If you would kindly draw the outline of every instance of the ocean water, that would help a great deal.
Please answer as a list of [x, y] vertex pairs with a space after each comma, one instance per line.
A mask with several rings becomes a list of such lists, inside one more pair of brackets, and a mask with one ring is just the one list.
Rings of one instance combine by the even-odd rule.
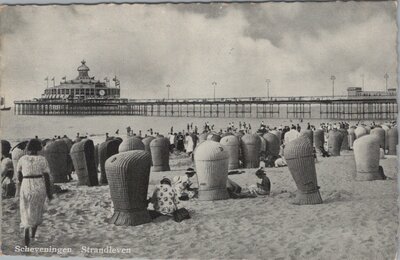
[[[196, 124], [200, 132], [203, 130], [203, 126], [207, 122], [214, 126], [214, 130], [226, 129], [229, 123], [233, 122], [237, 128], [240, 122], [250, 124], [253, 132], [257, 130], [263, 120], [266, 125], [272, 126], [289, 125], [298, 123], [304, 128], [308, 122], [317, 126], [322, 122], [334, 122], [339, 120], [303, 119], [303, 122], [299, 119], [281, 119], [275, 118], [271, 119], [265, 118], [208, 118], [186, 117], [156, 117], [134, 116], [49, 116], [15, 115], [12, 111], [1, 111], [0, 118], [0, 131], [1, 139], [6, 139], [13, 143], [38, 136], [40, 138], [51, 138], [57, 135], [63, 136], [64, 134], [71, 138], [75, 137], [77, 133], [90, 136], [94, 138], [103, 136], [108, 133], [112, 136], [117, 136], [116, 131], [119, 130], [119, 135], [123, 138], [126, 134], [126, 129], [129, 125], [135, 133], [142, 131], [142, 135], [149, 134], [148, 130], [152, 128], [154, 132], [166, 135], [173, 126], [174, 132], [179, 132], [187, 129], [187, 124], [193, 123], [193, 129]], [[354, 124], [359, 121], [353, 121]]]

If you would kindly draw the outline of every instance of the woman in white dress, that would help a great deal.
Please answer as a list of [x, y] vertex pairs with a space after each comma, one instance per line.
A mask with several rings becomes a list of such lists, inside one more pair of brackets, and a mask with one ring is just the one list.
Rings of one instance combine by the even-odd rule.
[[192, 154], [194, 147], [194, 143], [192, 137], [188, 134], [190, 133], [186, 133], [185, 141], [186, 149], [186, 153], [190, 156]]
[[49, 166], [47, 160], [42, 156], [37, 153], [42, 149], [42, 145], [38, 139], [31, 139], [26, 147], [28, 154], [21, 157], [18, 163], [17, 169], [18, 175], [18, 179], [21, 184], [20, 197], [20, 207], [21, 223], [25, 230], [25, 245], [29, 247], [30, 239], [30, 228], [32, 231], [32, 238], [34, 238], [38, 227], [43, 221], [44, 203], [45, 205], [46, 195], [50, 201], [52, 197], [50, 189]]

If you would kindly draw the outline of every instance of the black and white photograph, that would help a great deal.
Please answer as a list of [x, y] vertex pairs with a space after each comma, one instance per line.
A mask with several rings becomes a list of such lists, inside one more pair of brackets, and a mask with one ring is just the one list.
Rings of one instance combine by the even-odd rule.
[[1, 226], [1, 252], [3, 256], [124, 259], [195, 259], [366, 260], [397, 259], [399, 221], [398, 198], [398, 110], [397, 1], [350, 1], [345, 2], [248, 2], [156, 3], [33, 5], [0, 5], [0, 112], [2, 221]]

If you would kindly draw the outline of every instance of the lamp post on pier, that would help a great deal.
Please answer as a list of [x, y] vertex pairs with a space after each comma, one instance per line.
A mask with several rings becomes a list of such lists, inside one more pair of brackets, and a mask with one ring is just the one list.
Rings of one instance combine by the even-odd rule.
[[170, 85], [168, 84], [166, 85], [167, 89], [167, 98], [169, 101], [170, 91]]
[[365, 79], [364, 81], [365, 75], [363, 74], [361, 74], [362, 82], [362, 91], [364, 91], [365, 83]]
[[384, 78], [385, 78], [386, 88], [386, 93], [388, 90], [388, 80], [389, 76], [388, 73], [385, 73]]
[[267, 96], [268, 100], [270, 96], [269, 93], [269, 89], [271, 80], [270, 79], [266, 79], [267, 89]]
[[214, 92], [213, 97], [215, 101], [215, 91], [217, 83], [218, 82], [213, 81], [215, 82], [212, 82], [213, 88], [214, 88]]
[[333, 74], [330, 79], [332, 80], [332, 96], [334, 99], [334, 82], [336, 78]]

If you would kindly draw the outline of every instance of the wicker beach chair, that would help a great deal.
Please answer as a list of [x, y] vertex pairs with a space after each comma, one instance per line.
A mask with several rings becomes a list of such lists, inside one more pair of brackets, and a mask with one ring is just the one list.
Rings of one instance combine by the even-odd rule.
[[216, 142], [220, 142], [221, 138], [221, 137], [218, 133], [214, 132], [212, 132], [207, 135], [207, 140], [215, 141]]
[[99, 147], [98, 151], [99, 155], [100, 173], [101, 173], [100, 178], [100, 184], [107, 184], [107, 178], [105, 170], [105, 161], [110, 157], [113, 155], [118, 153], [118, 149], [120, 144], [122, 141], [121, 139], [110, 139], [100, 144]]
[[95, 147], [92, 140], [88, 139], [83, 140], [74, 144], [71, 149], [70, 154], [75, 170], [76, 175], [77, 173], [78, 179], [78, 185], [96, 186], [100, 183], [98, 181], [97, 170], [95, 160], [96, 156], [95, 151]]
[[163, 138], [155, 138], [155, 139], [151, 141], [150, 145], [152, 164], [153, 166], [152, 171], [155, 172], [170, 171], [169, 160], [169, 141], [167, 138], [161, 137]]
[[325, 140], [324, 131], [321, 129], [316, 129], [313, 133], [313, 140], [314, 146], [316, 150], [317, 154], [321, 155], [325, 152], [324, 143], [325, 145]]
[[307, 137], [307, 139], [308, 137], [311, 143], [313, 147], [314, 143], [313, 145], [314, 134], [313, 131], [309, 129], [303, 129], [302, 131], [301, 129], [300, 135], [303, 135]]
[[259, 153], [261, 144], [261, 140], [257, 134], [245, 134], [241, 139], [241, 149], [243, 156], [243, 160], [244, 168], [258, 168], [260, 164], [260, 160]]
[[397, 127], [392, 127], [388, 132], [388, 155], [395, 155], [397, 154], [398, 136], [398, 132]]
[[279, 156], [280, 150], [280, 140], [277, 135], [274, 134], [270, 132], [264, 134], [263, 137], [266, 141], [266, 143], [267, 155], [278, 156]]
[[329, 132], [328, 143], [328, 152], [333, 156], [340, 156], [340, 152], [344, 136], [343, 135], [340, 131], [336, 130], [332, 130]]
[[349, 148], [348, 135], [348, 130], [342, 128], [338, 130], [341, 134], [342, 132], [343, 138], [341, 146], [341, 151], [348, 150], [349, 150], [350, 146]]
[[239, 152], [240, 146], [239, 141], [236, 136], [232, 135], [229, 135], [222, 138], [221, 137], [220, 143], [224, 149], [228, 154], [228, 170], [238, 169], [239, 167]]
[[145, 147], [142, 141], [137, 137], [128, 137], [127, 139], [123, 140], [121, 144], [119, 146], [119, 150], [118, 148], [119, 153], [127, 151], [136, 150], [145, 150]]
[[284, 150], [285, 157], [289, 169], [298, 189], [293, 204], [302, 205], [315, 204], [319, 204], [323, 202], [319, 192], [319, 188], [317, 184], [317, 180], [314, 157], [313, 156], [313, 148], [308, 138], [304, 136], [300, 136], [287, 144]]
[[375, 127], [375, 128], [371, 130], [370, 135], [375, 135], [379, 139], [379, 143], [380, 147], [381, 148], [385, 149], [385, 138], [386, 132], [383, 128], [379, 127]]
[[357, 139], [358, 138], [359, 138], [363, 136], [368, 134], [367, 130], [365, 130], [367, 129], [361, 126], [357, 126], [354, 132]]
[[53, 183], [65, 183], [69, 181], [68, 177], [71, 173], [72, 168], [70, 164], [69, 157], [69, 150], [67, 144], [63, 140], [59, 139], [54, 141], [48, 142], [44, 148], [44, 155], [48, 162], [50, 170], [51, 179]]
[[145, 148], [143, 149], [146, 151], [150, 153], [151, 153], [150, 146], [151, 141], [155, 139], [156, 138], [152, 136], [148, 136], [143, 139], [142, 140], [143, 143]]
[[199, 187], [199, 200], [219, 200], [228, 199], [229, 195], [226, 187], [228, 175], [228, 163], [229, 157], [228, 152], [226, 152], [221, 144], [213, 141], [207, 140], [200, 144], [196, 149], [194, 156]]
[[378, 137], [374, 135], [365, 135], [355, 140], [353, 148], [354, 148], [354, 154], [356, 165], [356, 180], [362, 181], [366, 181], [379, 180], [383, 179], [383, 174], [382, 170], [379, 165], [380, 155], [380, 141]]
[[148, 152], [140, 150], [134, 150], [119, 153], [108, 158], [105, 164], [105, 168], [109, 185], [111, 197], [114, 207], [114, 213], [109, 222], [112, 224], [118, 225], [135, 226], [151, 222], [151, 219], [147, 209], [148, 204], [147, 199], [151, 162], [150, 154]]

